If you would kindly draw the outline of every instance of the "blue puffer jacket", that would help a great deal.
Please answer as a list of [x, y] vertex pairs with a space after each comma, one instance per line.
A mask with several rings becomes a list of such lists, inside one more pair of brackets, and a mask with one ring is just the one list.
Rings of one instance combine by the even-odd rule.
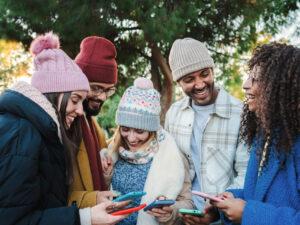
[[24, 224], [33, 225], [37, 224], [44, 225], [67, 225], [80, 224], [78, 209], [75, 207], [66, 207], [67, 203], [67, 193], [66, 178], [65, 159], [63, 147], [58, 137], [57, 125], [48, 113], [39, 105], [19, 92], [10, 90], [6, 90], [0, 97], [0, 225]]

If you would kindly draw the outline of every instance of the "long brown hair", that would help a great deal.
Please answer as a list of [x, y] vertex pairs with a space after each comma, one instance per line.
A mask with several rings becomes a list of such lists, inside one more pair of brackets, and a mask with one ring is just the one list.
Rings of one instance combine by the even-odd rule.
[[69, 129], [67, 129], [66, 119], [66, 110], [68, 101], [71, 95], [71, 92], [64, 92], [63, 95], [60, 107], [60, 110], [58, 110], [58, 103], [59, 97], [61, 93], [49, 93], [45, 94], [45, 95], [55, 108], [57, 113], [60, 126], [60, 130], [62, 135], [62, 139], [66, 161], [67, 184], [71, 184], [74, 180], [75, 176], [74, 168], [76, 156], [80, 145], [82, 136], [81, 133], [80, 122], [78, 117], [75, 118]]
[[246, 144], [252, 145], [254, 139], [256, 139], [256, 147], [255, 152], [258, 158], [261, 158], [264, 150], [266, 151], [266, 157], [263, 166], [266, 166], [269, 158], [271, 145], [275, 147], [274, 150], [278, 152], [278, 157], [282, 154], [289, 155], [293, 146], [295, 139], [300, 132], [300, 53], [300, 49], [290, 45], [288, 45], [274, 42], [255, 48], [253, 56], [247, 65], [251, 71], [256, 65], [260, 67], [260, 73], [257, 81], [259, 96], [257, 96], [258, 108], [255, 113], [250, 111], [247, 104], [244, 105], [241, 124], [240, 137]]

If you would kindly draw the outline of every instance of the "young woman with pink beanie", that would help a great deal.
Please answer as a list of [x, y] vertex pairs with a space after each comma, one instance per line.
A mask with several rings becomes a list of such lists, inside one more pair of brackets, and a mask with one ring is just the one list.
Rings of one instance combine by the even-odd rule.
[[[60, 49], [58, 36], [50, 32], [35, 39], [32, 44], [30, 50], [35, 55], [34, 61], [35, 70], [30, 85], [25, 82], [19, 82], [10, 89], [4, 91], [0, 97], [0, 223], [8, 225], [17, 224], [62, 224], [66, 225], [93, 224], [114, 224], [128, 215], [115, 217], [106, 213], [107, 208], [114, 206], [112, 202], [103, 203], [91, 208], [78, 210], [76, 206], [67, 207], [67, 186], [74, 180], [74, 156], [81, 140], [78, 117], [84, 113], [82, 103], [90, 89], [88, 80], [79, 67]], [[128, 203], [124, 202], [114, 207], [124, 206]]]

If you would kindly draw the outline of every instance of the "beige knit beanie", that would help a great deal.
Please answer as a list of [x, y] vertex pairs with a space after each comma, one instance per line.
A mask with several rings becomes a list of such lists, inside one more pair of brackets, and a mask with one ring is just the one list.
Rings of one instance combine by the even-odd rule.
[[214, 68], [214, 61], [210, 56], [208, 51], [204, 44], [197, 40], [190, 38], [185, 38], [183, 39], [178, 39], [174, 42], [170, 51], [169, 58], [169, 64], [172, 72], [173, 80], [177, 81], [184, 76], [190, 73], [206, 68]]

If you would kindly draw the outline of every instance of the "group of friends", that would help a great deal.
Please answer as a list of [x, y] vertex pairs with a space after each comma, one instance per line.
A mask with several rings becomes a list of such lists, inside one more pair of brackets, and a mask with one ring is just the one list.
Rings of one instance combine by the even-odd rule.
[[[242, 85], [245, 92], [245, 103], [232, 96], [214, 82], [214, 62], [204, 44], [192, 38], [177, 39], [170, 48], [169, 61], [173, 79], [186, 95], [183, 99], [175, 102], [167, 112], [164, 126], [160, 121], [160, 95], [149, 79], [140, 77], [123, 94], [116, 113], [116, 123], [118, 127], [110, 140], [106, 140], [103, 132], [94, 117], [100, 112], [102, 104], [115, 93], [118, 74], [116, 59], [118, 53], [113, 43], [102, 37], [91, 36], [82, 40], [79, 53], [73, 61], [60, 47], [59, 36], [50, 32], [39, 36], [32, 42], [30, 50], [34, 57], [34, 72], [30, 84], [20, 81], [0, 95], [0, 224], [11, 225], [35, 224], [76, 225], [134, 225], [177, 224], [194, 225], [223, 224], [268, 225], [300, 224], [300, 49], [291, 45], [273, 42], [256, 47], [248, 63], [249, 75]], [[175, 200], [173, 205], [121, 215], [109, 215], [116, 209], [122, 209], [131, 205], [149, 204], [155, 200]], [[147, 194], [131, 201], [112, 202], [112, 199], [120, 195], [143, 190]], [[208, 200], [191, 193], [193, 189], [217, 197], [223, 201]], [[202, 211], [202, 216], [191, 215], [179, 213], [179, 209], [197, 209]]]

